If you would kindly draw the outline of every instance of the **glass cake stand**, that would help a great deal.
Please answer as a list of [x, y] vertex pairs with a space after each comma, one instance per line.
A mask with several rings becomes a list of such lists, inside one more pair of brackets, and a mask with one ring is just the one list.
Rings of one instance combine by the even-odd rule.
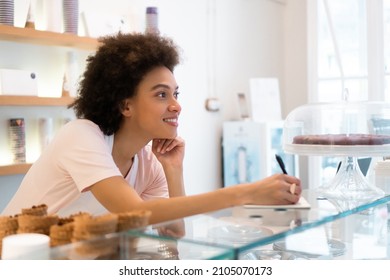
[[322, 136], [326, 139], [331, 139], [332, 135], [338, 135], [342, 134], [348, 137], [355, 134], [367, 136], [390, 136], [390, 126], [386, 129], [375, 127], [376, 120], [390, 120], [390, 105], [383, 102], [351, 102], [344, 101], [333, 103], [317, 103], [305, 105], [292, 111], [285, 120], [283, 132], [283, 148], [285, 152], [299, 155], [337, 157], [343, 158], [340, 168], [333, 179], [328, 183], [317, 188], [319, 196], [332, 202], [341, 212], [375, 200], [384, 196], [384, 192], [379, 188], [369, 182], [360, 170], [357, 160], [360, 157], [384, 157], [390, 155], [390, 144], [360, 145], [349, 145], [329, 142], [325, 144], [297, 144], [293, 139], [298, 136]]
[[[358, 157], [369, 156], [362, 153], [363, 149], [370, 150], [370, 147], [366, 147], [358, 146], [354, 147], [356, 154], [352, 153], [351, 147], [335, 147], [331, 147], [329, 152], [327, 152], [325, 147], [315, 147], [318, 146], [324, 146], [322, 145], [312, 145], [315, 150], [310, 153], [310, 155], [335, 156], [343, 157], [338, 171], [333, 179], [328, 183], [317, 188], [319, 196], [327, 199], [331, 202], [341, 211], [350, 209], [371, 201], [375, 200], [384, 196], [384, 193], [381, 189], [370, 183], [361, 171], [357, 161]], [[379, 147], [371, 147], [370, 156], [383, 156], [385, 152], [381, 153]], [[300, 154], [302, 146], [295, 150], [295, 154]], [[287, 151], [292, 152], [291, 146]], [[374, 154], [375, 149], [379, 154]], [[337, 154], [335, 154], [335, 150], [339, 150]], [[387, 144], [386, 149], [390, 149], [390, 148]], [[340, 152], [344, 150], [344, 154]]]

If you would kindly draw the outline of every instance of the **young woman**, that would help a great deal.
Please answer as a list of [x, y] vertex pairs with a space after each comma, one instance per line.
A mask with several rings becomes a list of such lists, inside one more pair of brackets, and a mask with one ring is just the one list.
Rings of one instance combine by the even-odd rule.
[[[290, 204], [298, 202], [301, 192], [300, 180], [292, 176], [276, 174], [259, 181], [220, 189], [199, 195], [185, 196], [183, 180], [183, 162], [185, 143], [177, 134], [181, 109], [178, 99], [178, 87], [173, 72], [179, 61], [178, 49], [170, 39], [155, 34], [120, 34], [103, 38], [100, 46], [96, 53], [88, 58], [86, 70], [81, 81], [78, 96], [72, 106], [78, 118], [65, 125], [27, 173], [18, 190], [2, 214], [7, 215], [18, 214], [22, 208], [27, 208], [33, 205], [47, 204], [49, 213], [68, 214], [84, 211], [94, 214], [106, 212], [123, 212], [138, 209], [146, 209], [152, 212], [150, 223], [160, 222], [243, 204]], [[290, 188], [292, 184], [296, 185], [294, 193]]]

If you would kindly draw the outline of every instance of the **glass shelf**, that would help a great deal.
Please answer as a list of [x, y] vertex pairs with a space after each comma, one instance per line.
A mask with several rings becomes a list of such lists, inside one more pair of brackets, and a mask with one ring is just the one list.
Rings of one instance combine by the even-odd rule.
[[316, 222], [308, 227], [304, 226], [305, 231], [292, 232], [266, 245], [262, 245], [245, 251], [241, 250], [237, 259], [248, 259], [265, 260], [278, 259], [339, 260], [390, 260], [390, 202], [387, 203], [358, 208], [354, 212], [344, 213], [339, 216]]
[[220, 246], [213, 246], [201, 244], [184, 240], [177, 240], [170, 238], [164, 238], [153, 236], [142, 236], [137, 232], [120, 232], [85, 241], [72, 243], [65, 245], [54, 247], [50, 250], [50, 259], [55, 260], [187, 260], [193, 260], [197, 259], [204, 260], [221, 260], [234, 259], [235, 255], [232, 249]]
[[[167, 233], [167, 228], [175, 228], [179, 224], [185, 225], [185, 234], [178, 240], [213, 246], [222, 246], [231, 248], [237, 258], [247, 259], [264, 254], [269, 256], [274, 254], [273, 258], [304, 259], [308, 256], [289, 255], [282, 251], [282, 242], [275, 250], [271, 245], [279, 241], [283, 241], [290, 236], [319, 229], [330, 224], [336, 224], [348, 221], [347, 217], [363, 216], [371, 220], [371, 216], [390, 202], [390, 196], [383, 197], [371, 202], [362, 204], [350, 209], [342, 211], [330, 201], [320, 196], [316, 190], [304, 190], [303, 195], [310, 204], [310, 209], [291, 208], [287, 209], [279, 208], [265, 208], [235, 207], [207, 214], [191, 216], [179, 221], [153, 225], [153, 229], [138, 234], [142, 236], [153, 236], [157, 238], [172, 238]], [[329, 245], [332, 250], [345, 250], [344, 245], [330, 239]], [[263, 246], [264, 251], [257, 252], [253, 251]], [[358, 229], [351, 227], [351, 232]], [[245, 255], [252, 251], [252, 255]], [[280, 256], [275, 256], [278, 252]]]

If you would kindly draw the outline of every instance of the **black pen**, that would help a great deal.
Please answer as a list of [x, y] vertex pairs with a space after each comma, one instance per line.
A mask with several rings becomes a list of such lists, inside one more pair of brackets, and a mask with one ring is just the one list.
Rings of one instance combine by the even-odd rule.
[[275, 154], [275, 157], [278, 163], [284, 174], [288, 174], [286, 170], [285, 165], [282, 159], [279, 155]]
[[[278, 163], [284, 174], [288, 174], [286, 170], [285, 165], [282, 159], [279, 155], [275, 154], [276, 159]], [[294, 183], [290, 185], [290, 192], [291, 194], [295, 194], [296, 184]]]

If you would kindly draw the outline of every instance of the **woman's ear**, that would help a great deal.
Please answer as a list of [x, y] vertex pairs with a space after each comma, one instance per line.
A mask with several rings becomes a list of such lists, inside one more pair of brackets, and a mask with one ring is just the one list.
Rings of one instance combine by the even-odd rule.
[[122, 104], [121, 113], [126, 117], [130, 117], [132, 114], [132, 109], [131, 100], [129, 99], [125, 99]]

